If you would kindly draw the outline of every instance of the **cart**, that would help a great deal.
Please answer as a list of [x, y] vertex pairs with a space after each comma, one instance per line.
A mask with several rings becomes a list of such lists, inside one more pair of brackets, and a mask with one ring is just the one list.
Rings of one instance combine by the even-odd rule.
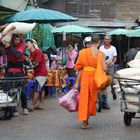
[[127, 78], [120, 78], [116, 77], [114, 78], [118, 79], [119, 84], [120, 88], [121, 98], [120, 97], [121, 102], [120, 107], [122, 112], [124, 112], [124, 119], [123, 117], [125, 125], [128, 126], [130, 125], [133, 118], [140, 118], [140, 117], [136, 117], [136, 113], [140, 113], [140, 80], [133, 79]]
[[27, 77], [8, 77], [4, 78], [0, 78], [0, 108], [3, 108], [17, 106], [19, 103], [20, 97], [22, 88], [24, 84], [24, 82], [26, 78]]

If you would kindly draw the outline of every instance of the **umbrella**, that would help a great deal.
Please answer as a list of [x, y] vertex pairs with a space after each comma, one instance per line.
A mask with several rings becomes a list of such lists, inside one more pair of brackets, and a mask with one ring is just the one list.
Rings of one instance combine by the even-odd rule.
[[136, 29], [138, 30], [133, 30], [126, 36], [131, 37], [140, 37], [140, 28]]
[[[126, 29], [115, 29], [106, 33], [108, 35], [124, 35], [128, 36], [129, 33], [133, 31], [134, 30]], [[122, 54], [121, 49], [121, 41], [119, 38], [119, 51], [120, 57], [119, 55], [120, 59], [120, 64], [121, 62], [121, 52]], [[130, 38], [128, 38], [128, 51], [130, 47]]]
[[3, 23], [4, 22], [14, 22], [18, 21], [23, 22], [29, 22], [33, 23], [31, 22], [44, 23], [59, 22], [74, 21], [78, 19], [76, 18], [75, 18], [66, 14], [53, 10], [46, 9], [40, 8], [35, 8], [31, 9], [24, 11], [19, 12], [13, 15], [8, 17], [9, 18], [4, 19]]
[[70, 33], [91, 33], [94, 31], [91, 29], [87, 28], [76, 25], [67, 25], [57, 28], [52, 29], [52, 32], [55, 33], [63, 33], [61, 32]]
[[126, 36], [133, 30], [127, 29], [115, 29], [106, 33], [108, 35], [126, 35]]

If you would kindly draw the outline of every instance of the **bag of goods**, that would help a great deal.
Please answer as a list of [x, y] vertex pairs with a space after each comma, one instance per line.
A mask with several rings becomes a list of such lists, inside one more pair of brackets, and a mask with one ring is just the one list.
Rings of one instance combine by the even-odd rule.
[[135, 77], [139, 77], [140, 75], [140, 69], [138, 68], [125, 68], [127, 69], [122, 69], [117, 71], [116, 74], [118, 77], [127, 78]]
[[127, 63], [128, 66], [132, 68], [140, 68], [140, 59], [138, 60], [132, 60]]
[[134, 59], [135, 60], [140, 60], [140, 51], [138, 51]]
[[5, 103], [12, 102], [12, 98], [10, 97], [5, 93], [4, 92], [3, 90], [0, 90], [0, 103]]
[[8, 42], [11, 42], [12, 36], [14, 34], [23, 34], [23, 35], [31, 31], [32, 31], [36, 24], [37, 23], [30, 23], [18, 22], [15, 22], [11, 23], [5, 27], [5, 28], [2, 33], [4, 35], [6, 35], [1, 39]]
[[58, 101], [60, 106], [64, 107], [66, 109], [70, 112], [74, 112], [78, 110], [78, 105], [79, 91], [75, 89], [71, 89], [73, 90], [70, 90], [67, 94], [60, 98], [59, 97], [59, 101]]

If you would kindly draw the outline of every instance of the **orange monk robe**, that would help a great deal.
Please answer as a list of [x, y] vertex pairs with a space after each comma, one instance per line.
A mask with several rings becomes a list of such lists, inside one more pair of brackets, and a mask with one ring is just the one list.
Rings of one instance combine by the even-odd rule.
[[80, 84], [80, 94], [79, 101], [78, 116], [78, 120], [83, 121], [83, 120], [87, 120], [89, 116], [96, 116], [96, 107], [97, 93], [97, 89], [94, 82], [94, 75], [95, 71], [86, 71], [82, 70], [84, 66], [85, 67], [88, 66], [96, 68], [97, 62], [97, 58], [94, 57], [91, 52], [91, 48], [86, 48], [88, 49], [84, 49], [79, 52], [79, 56], [75, 66], [76, 71], [81, 69]]

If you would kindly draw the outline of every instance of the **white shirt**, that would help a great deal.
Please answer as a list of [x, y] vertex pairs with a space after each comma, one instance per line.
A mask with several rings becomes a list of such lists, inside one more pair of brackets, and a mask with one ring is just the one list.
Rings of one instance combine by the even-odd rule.
[[105, 56], [105, 59], [108, 55], [109, 59], [108, 57], [107, 61], [112, 62], [113, 61], [113, 57], [116, 56], [117, 56], [117, 52], [115, 47], [111, 45], [109, 49], [108, 47], [107, 50], [104, 46], [104, 45], [100, 47], [99, 50], [103, 52]]

